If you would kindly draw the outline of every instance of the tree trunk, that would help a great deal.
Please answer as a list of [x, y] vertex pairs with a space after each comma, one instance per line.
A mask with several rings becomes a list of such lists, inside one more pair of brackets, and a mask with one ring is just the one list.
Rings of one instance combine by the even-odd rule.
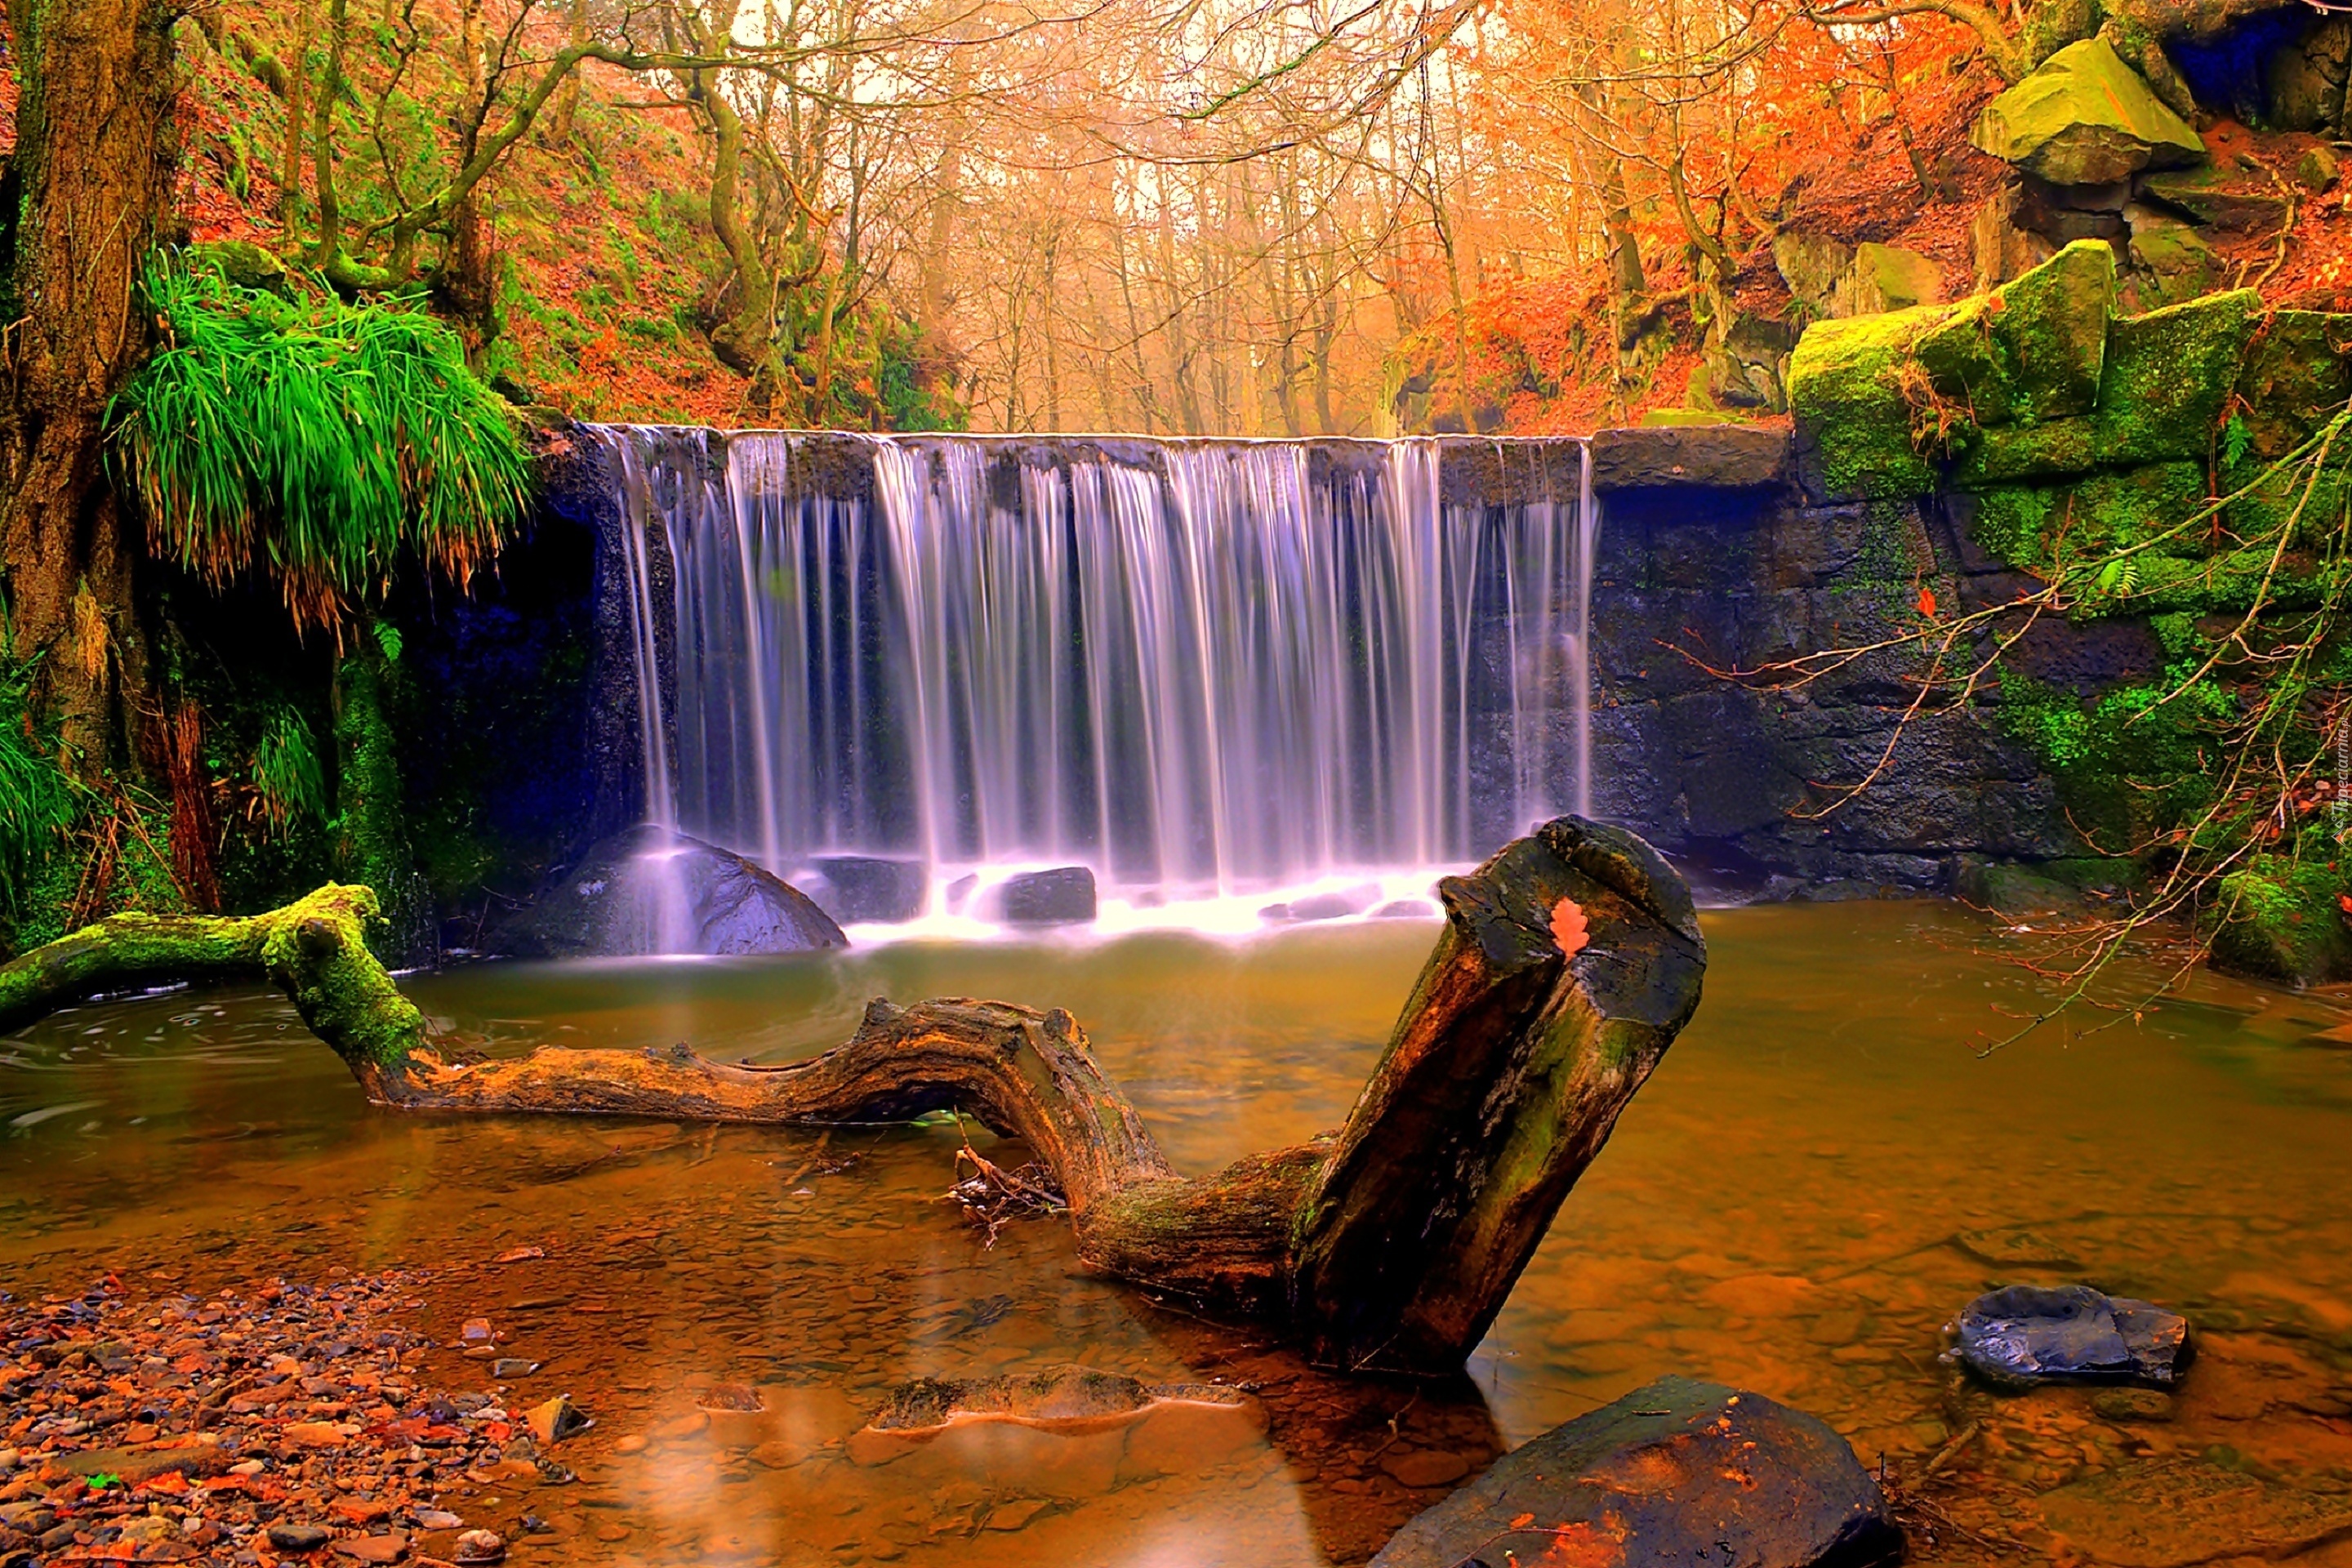
[[117, 696], [143, 687], [142, 645], [131, 605], [131, 542], [101, 465], [105, 405], [148, 344], [148, 320], [138, 300], [139, 275], [172, 199], [172, 115], [177, 83], [171, 28], [178, 10], [157, 0], [7, 0], [20, 82], [18, 143], [5, 189], [6, 268], [17, 316], [5, 335], [6, 407], [0, 411], [0, 460], [6, 480], [0, 497], [0, 563], [5, 563], [12, 657], [41, 660], [38, 704], [59, 720], [70, 765], [89, 776], [127, 755]]
[[1128, 1100], [1095, 1063], [1072, 1016], [985, 1001], [874, 1002], [848, 1043], [818, 1058], [778, 1068], [729, 1067], [680, 1047], [632, 1052], [543, 1047], [523, 1058], [454, 1067], [430, 1049], [423, 1018], [368, 952], [363, 933], [375, 904], [367, 889], [330, 886], [287, 908], [247, 920], [119, 916], [0, 967], [0, 1028], [95, 990], [257, 968], [268, 971], [376, 1102], [404, 1109], [502, 1113], [604, 1114], [762, 1124], [889, 1120], [951, 1108], [1023, 1142], [1057, 1179], [1087, 1265], [1158, 1291], [1283, 1323], [1317, 1361], [1351, 1372], [1456, 1372], [1497, 1313], [1569, 1191], [1697, 1003], [1706, 957], [1685, 885], [1634, 836], [1569, 817], [1507, 847], [1473, 874], [1440, 883], [1449, 919], [1382, 1058], [1343, 1129], [1304, 1145], [1250, 1156], [1203, 1178], [1176, 1173]]

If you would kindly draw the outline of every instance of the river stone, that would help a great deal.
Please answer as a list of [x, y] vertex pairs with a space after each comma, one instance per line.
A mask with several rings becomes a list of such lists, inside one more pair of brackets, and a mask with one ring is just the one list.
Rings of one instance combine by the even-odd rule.
[[1903, 1541], [1882, 1492], [1842, 1438], [1820, 1420], [1755, 1394], [1671, 1375], [1534, 1439], [1407, 1524], [1373, 1561], [1372, 1568], [1504, 1568], [1507, 1563], [1572, 1562], [1593, 1568], [1633, 1568], [1633, 1564], [1730, 1563], [1744, 1568], [1855, 1568], [1899, 1560]]
[[2058, 185], [2108, 184], [2148, 167], [2173, 168], [2203, 162], [2207, 153], [2194, 130], [2155, 95], [2143, 77], [2126, 63], [2105, 38], [2094, 37], [2069, 45], [1987, 106], [1969, 131], [1976, 147]]
[[1992, 1291], [1973, 1300], [1948, 1329], [1955, 1340], [1952, 1356], [1996, 1387], [2022, 1388], [2051, 1382], [2128, 1384], [2167, 1389], [2175, 1386], [2192, 1352], [2184, 1318], [2143, 1300], [2110, 1298], [2083, 1284], [2052, 1288], [2021, 1285]]
[[1093, 872], [1086, 867], [1069, 867], [1013, 876], [995, 889], [990, 903], [999, 918], [1013, 924], [1039, 925], [1089, 922], [1097, 918], [1097, 889]]
[[814, 863], [823, 879], [823, 888], [814, 894], [818, 904], [835, 920], [845, 924], [864, 921], [897, 923], [911, 921], [922, 914], [928, 899], [929, 871], [921, 862], [843, 855], [820, 858]]
[[[598, 842], [537, 902], [501, 925], [494, 941], [498, 951], [523, 957], [566, 958], [626, 956], [667, 952], [738, 955], [789, 952], [846, 946], [847, 940], [835, 921], [798, 889], [741, 857], [668, 828], [646, 824]], [[665, 913], [664, 879], [675, 901]]]

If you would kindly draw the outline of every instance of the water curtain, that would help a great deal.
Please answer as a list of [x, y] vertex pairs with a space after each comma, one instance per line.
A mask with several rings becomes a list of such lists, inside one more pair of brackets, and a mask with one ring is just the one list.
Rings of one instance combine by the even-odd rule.
[[[604, 427], [623, 475], [625, 572], [637, 660], [649, 814], [790, 874], [819, 856], [853, 853], [921, 858], [938, 885], [964, 867], [1079, 863], [1147, 900], [1253, 892], [1341, 872], [1464, 864], [1559, 809], [1591, 810], [1591, 601], [1598, 519], [1581, 445], [1572, 483], [1552, 478], [1559, 442], [1157, 441], [1140, 438], [880, 437]], [[1507, 500], [1447, 496], [1442, 466], [1471, 448], [1518, 480]]]

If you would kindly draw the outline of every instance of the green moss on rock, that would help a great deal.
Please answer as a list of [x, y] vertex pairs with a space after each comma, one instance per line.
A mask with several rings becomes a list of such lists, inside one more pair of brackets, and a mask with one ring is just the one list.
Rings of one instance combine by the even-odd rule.
[[2304, 310], [2278, 310], [2261, 322], [2261, 331], [2252, 331], [2236, 381], [2246, 436], [2245, 456], [2268, 463], [2285, 456], [2352, 398], [2352, 316]]
[[1790, 404], [1797, 423], [1800, 467], [1809, 489], [1825, 499], [1853, 499], [1916, 496], [1933, 489], [1937, 474], [1913, 447], [1912, 409], [1899, 376], [1918, 336], [1949, 318], [1952, 307], [1925, 306], [1898, 311], [1816, 323], [1804, 332], [1791, 356], [1789, 376]]
[[1951, 469], [1950, 484], [1963, 489], [2063, 479], [2090, 475], [2101, 465], [2101, 449], [2095, 423], [2085, 416], [2046, 423], [1985, 429]]
[[2103, 462], [2111, 467], [2179, 460], [2205, 462], [2239, 373], [2262, 301], [2253, 290], [2242, 289], [2118, 320], [2113, 324], [2097, 411], [2097, 438]]
[[2215, 967], [2300, 986], [2352, 976], [2352, 940], [2337, 900], [2345, 890], [2344, 878], [2322, 866], [2264, 855], [2222, 879], [2209, 928]]
[[1970, 140], [1978, 148], [2057, 184], [2106, 184], [2124, 179], [2143, 169], [2180, 167], [2204, 161], [2206, 149], [2193, 129], [2158, 99], [2145, 79], [2129, 66], [2104, 37], [2090, 37], [2060, 48], [2027, 77], [1991, 101], [1971, 127]]
[[2013, 417], [2020, 424], [2037, 423], [2086, 414], [2095, 408], [2100, 389], [2116, 287], [2116, 259], [2112, 247], [2099, 239], [2072, 243], [2047, 262], [1995, 290], [1986, 300], [1991, 341], [2000, 353], [2014, 400]]

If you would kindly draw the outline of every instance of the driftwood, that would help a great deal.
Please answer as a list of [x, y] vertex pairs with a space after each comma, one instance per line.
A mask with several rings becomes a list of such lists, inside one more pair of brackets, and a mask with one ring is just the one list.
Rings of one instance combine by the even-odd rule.
[[0, 1027], [15, 1027], [77, 996], [166, 981], [267, 972], [377, 1103], [414, 1110], [616, 1115], [776, 1124], [888, 1120], [951, 1109], [1023, 1142], [1058, 1183], [1089, 1266], [1210, 1309], [1284, 1321], [1315, 1361], [1353, 1371], [1454, 1372], [1485, 1333], [1578, 1177], [1698, 1002], [1706, 953], [1685, 884], [1634, 836], [1570, 816], [1506, 847], [1472, 874], [1440, 882], [1448, 921], [1375, 1071], [1343, 1128], [1301, 1146], [1249, 1156], [1213, 1174], [1187, 1178], [1172, 1169], [1128, 1099], [1101, 1071], [1071, 1015], [982, 1001], [873, 1002], [849, 1042], [815, 1058], [771, 1068], [720, 1064], [682, 1047], [631, 1052], [542, 1047], [522, 1058], [456, 1066], [433, 1049], [422, 1016], [368, 951], [363, 937], [376, 903], [367, 889], [332, 886], [253, 918], [116, 916], [0, 967]]

